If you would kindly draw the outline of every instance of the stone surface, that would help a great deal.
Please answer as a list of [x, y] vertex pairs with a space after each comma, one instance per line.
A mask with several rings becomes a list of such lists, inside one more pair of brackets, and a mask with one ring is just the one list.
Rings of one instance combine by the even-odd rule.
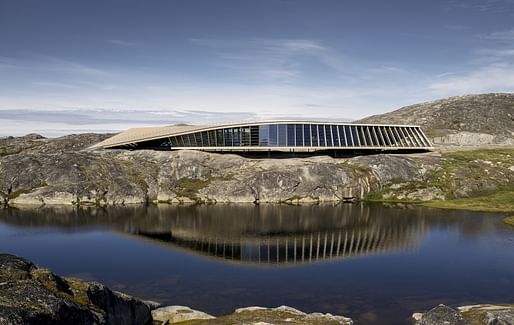
[[45, 269], [38, 268], [32, 263], [22, 258], [6, 254], [0, 254], [0, 325], [35, 324], [39, 325], [90, 324], [148, 324], [151, 320], [150, 307], [144, 302], [123, 294], [115, 292], [97, 283], [61, 277]]
[[477, 305], [463, 306], [458, 308], [465, 318], [469, 320], [474, 324], [495, 325], [514, 325], [514, 305], [501, 305], [483, 304], [481, 305]]
[[419, 317], [419, 314], [415, 314], [419, 319], [414, 323], [417, 325], [471, 325], [471, 323], [463, 317], [461, 313], [447, 306], [444, 305], [440, 305], [422, 314], [420, 318]]
[[168, 322], [171, 324], [176, 323], [193, 320], [199, 320], [214, 319], [215, 317], [203, 312], [195, 310], [185, 306], [169, 306], [156, 309], [152, 311], [152, 317], [154, 321]]
[[514, 145], [514, 93], [492, 93], [488, 94], [459, 96], [408, 106], [385, 114], [368, 117], [358, 122], [367, 123], [388, 123], [420, 125], [432, 142], [439, 145], [478, 146], [483, 145]]
[[282, 306], [274, 308], [259, 307], [253, 306], [254, 307], [239, 308], [232, 314], [208, 320], [200, 320], [188, 322], [189, 325], [198, 324], [218, 325], [233, 324], [250, 324], [254, 325], [273, 324], [310, 325], [350, 325], [354, 323], [350, 318], [330, 314], [314, 313], [306, 313], [291, 307], [286, 306]]

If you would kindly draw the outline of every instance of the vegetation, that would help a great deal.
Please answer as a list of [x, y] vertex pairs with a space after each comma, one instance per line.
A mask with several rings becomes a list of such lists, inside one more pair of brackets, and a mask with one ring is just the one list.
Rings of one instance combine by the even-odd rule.
[[514, 212], [514, 191], [502, 191], [491, 194], [482, 196], [449, 200], [445, 201], [440, 200], [423, 203], [423, 205], [431, 207], [451, 209], [461, 209], [475, 211], [507, 212]]

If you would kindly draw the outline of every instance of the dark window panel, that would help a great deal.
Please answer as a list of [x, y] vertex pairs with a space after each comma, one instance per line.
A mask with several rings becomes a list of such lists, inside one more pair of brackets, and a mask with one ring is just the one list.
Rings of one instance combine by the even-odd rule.
[[319, 146], [321, 147], [325, 147], [326, 145], [325, 137], [325, 133], [323, 125], [317, 125], [319, 138]]
[[283, 124], [279, 124], [278, 127], [278, 146], [283, 147], [287, 146], [287, 125]]
[[316, 124], [312, 124], [311, 127], [311, 138], [312, 146], [315, 147], [319, 146], [319, 138], [318, 129]]
[[287, 127], [287, 146], [295, 146], [295, 125], [293, 124], [288, 124]]
[[260, 137], [259, 126], [251, 126], [250, 129], [250, 146], [259, 146], [260, 141]]
[[296, 124], [296, 142], [296, 146], [302, 147], [304, 146], [303, 125], [304, 124]]
[[339, 147], [341, 146], [339, 137], [338, 133], [338, 129], [337, 125], [332, 125], [332, 133], [333, 145]]
[[311, 131], [310, 124], [304, 124], [303, 128], [304, 130], [304, 134], [303, 132], [304, 138], [304, 146], [308, 147], [312, 146], [311, 143]]
[[269, 125], [269, 146], [278, 146], [278, 125], [274, 124], [270, 124], [272, 125]]
[[327, 124], [328, 125], [324, 125], [325, 133], [326, 142], [326, 146], [331, 147], [333, 146], [333, 140], [332, 135], [331, 126]]
[[351, 130], [351, 135], [353, 140], [354, 146], [361, 146], [360, 135], [359, 137], [357, 126], [350, 126]]

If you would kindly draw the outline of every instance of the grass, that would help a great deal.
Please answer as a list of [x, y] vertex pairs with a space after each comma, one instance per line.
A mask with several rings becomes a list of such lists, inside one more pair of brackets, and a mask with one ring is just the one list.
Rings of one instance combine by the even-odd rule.
[[192, 199], [196, 199], [198, 192], [202, 189], [206, 187], [211, 183], [211, 179], [203, 180], [199, 179], [183, 178], [178, 179], [178, 185], [180, 189], [176, 194], [181, 197], [186, 197]]
[[460, 209], [473, 211], [496, 212], [514, 212], [514, 190], [504, 190], [492, 194], [475, 197], [456, 199], [448, 200], [444, 201], [440, 200], [422, 203], [422, 205], [430, 207], [450, 209]]

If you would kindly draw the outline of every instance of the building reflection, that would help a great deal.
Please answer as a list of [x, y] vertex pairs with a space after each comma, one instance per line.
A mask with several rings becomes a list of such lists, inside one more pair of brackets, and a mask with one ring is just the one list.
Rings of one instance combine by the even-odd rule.
[[248, 264], [273, 265], [291, 265], [343, 259], [415, 249], [429, 227], [440, 225], [449, 226], [453, 223], [451, 218], [439, 218], [430, 215], [429, 210], [420, 207], [386, 208], [380, 205], [350, 204], [295, 206], [281, 205], [212, 205], [190, 206], [139, 206], [102, 209], [94, 208], [52, 208], [0, 211], [0, 222], [26, 227], [50, 227], [70, 231], [84, 231], [92, 229], [107, 229], [126, 234], [135, 239], [148, 241], [173, 249], [226, 261]]
[[154, 226], [149, 229], [134, 229], [128, 233], [172, 247], [184, 249], [191, 252], [224, 260], [250, 264], [261, 264], [280, 265], [310, 263], [412, 249], [416, 247], [426, 228], [424, 218], [409, 218], [405, 216], [380, 216], [379, 210], [368, 206], [349, 204], [342, 204], [337, 206], [294, 207], [288, 206], [260, 206], [251, 213], [247, 210], [236, 207], [225, 208], [223, 216], [204, 210], [199, 210], [197, 214], [186, 216], [179, 214], [170, 219], [172, 223], [160, 229]]

